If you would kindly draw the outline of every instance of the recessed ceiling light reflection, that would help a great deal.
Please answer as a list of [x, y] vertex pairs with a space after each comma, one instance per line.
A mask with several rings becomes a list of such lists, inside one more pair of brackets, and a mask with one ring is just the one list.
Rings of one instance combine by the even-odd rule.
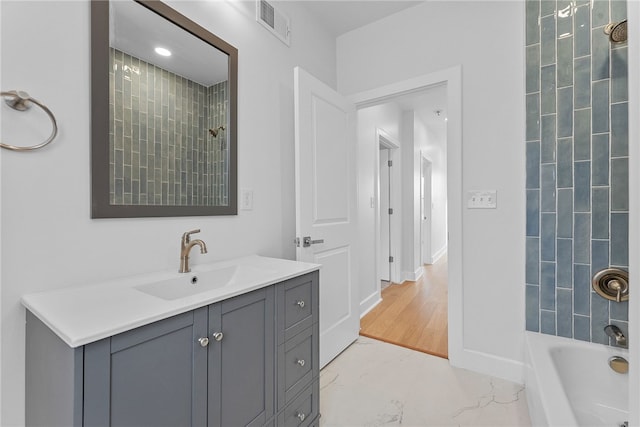
[[168, 49], [161, 47], [156, 47], [155, 50], [155, 52], [159, 55], [167, 57], [172, 55], [171, 51], [168, 50]]

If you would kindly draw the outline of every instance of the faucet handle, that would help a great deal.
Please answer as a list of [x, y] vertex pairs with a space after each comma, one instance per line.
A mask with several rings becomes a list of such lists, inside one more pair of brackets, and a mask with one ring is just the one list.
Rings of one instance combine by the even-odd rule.
[[198, 229], [193, 229], [195, 230], [188, 231], [184, 233], [183, 234], [182, 239], [184, 243], [189, 243], [190, 241], [190, 235], [197, 233], [198, 233], [202, 230]]

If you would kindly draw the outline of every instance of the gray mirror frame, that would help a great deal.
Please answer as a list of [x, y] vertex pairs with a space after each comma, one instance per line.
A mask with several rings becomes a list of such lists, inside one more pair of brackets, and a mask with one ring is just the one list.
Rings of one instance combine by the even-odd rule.
[[109, 0], [92, 0], [91, 5], [91, 136], [91, 218], [171, 217], [184, 216], [202, 216], [237, 215], [237, 93], [238, 50], [234, 47], [162, 2], [155, 0], [134, 0], [142, 5], [221, 51], [229, 55], [229, 162], [229, 206], [223, 206], [111, 205], [109, 198], [109, 125], [108, 120], [109, 88]]

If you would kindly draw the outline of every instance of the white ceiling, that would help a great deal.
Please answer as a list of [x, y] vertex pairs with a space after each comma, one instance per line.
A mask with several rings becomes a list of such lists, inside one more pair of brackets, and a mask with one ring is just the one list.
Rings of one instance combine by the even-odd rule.
[[328, 29], [330, 33], [336, 37], [340, 35], [376, 21], [405, 9], [415, 6], [424, 2], [426, 0], [331, 0], [297, 0], [304, 4], [317, 19]]
[[391, 99], [395, 103], [403, 110], [413, 110], [427, 126], [437, 133], [442, 133], [446, 131], [447, 105], [447, 87], [443, 83], [442, 85], [434, 86], [421, 91], [405, 95]]
[[438, 117], [435, 111], [441, 111], [440, 116], [442, 118], [446, 117], [447, 95], [447, 89], [445, 84], [442, 84], [425, 89], [417, 92], [404, 95], [393, 99], [393, 101], [399, 105], [402, 110], [418, 110], [424, 113], [429, 112], [431, 116]]

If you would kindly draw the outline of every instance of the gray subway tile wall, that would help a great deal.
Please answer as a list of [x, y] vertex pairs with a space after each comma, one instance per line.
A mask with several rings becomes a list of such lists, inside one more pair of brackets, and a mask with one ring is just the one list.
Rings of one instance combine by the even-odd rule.
[[228, 194], [226, 184], [228, 180], [228, 150], [224, 142], [226, 133], [222, 132], [216, 139], [209, 135], [208, 129], [226, 125], [227, 99], [225, 81], [207, 87], [115, 49], [111, 48], [110, 87], [110, 204], [219, 206], [228, 204]]
[[558, 188], [573, 188], [573, 138], [560, 138], [557, 143], [557, 182]]
[[562, 238], [571, 239], [573, 236], [573, 190], [569, 188], [558, 189], [557, 208], [557, 234], [558, 238]]
[[526, 0], [526, 107], [527, 111], [526, 152], [527, 225], [526, 230], [526, 330], [603, 343], [610, 343], [602, 328], [610, 323], [619, 324], [621, 328], [628, 328], [628, 304], [607, 301], [592, 291], [591, 276], [602, 268], [613, 266], [628, 269], [628, 56], [626, 43], [610, 43], [603, 30], [606, 23], [626, 19], [626, 0]]
[[573, 289], [573, 268], [572, 261], [573, 251], [572, 240], [570, 239], [559, 238], [557, 241], [557, 260], [556, 283], [557, 288], [566, 288]]

